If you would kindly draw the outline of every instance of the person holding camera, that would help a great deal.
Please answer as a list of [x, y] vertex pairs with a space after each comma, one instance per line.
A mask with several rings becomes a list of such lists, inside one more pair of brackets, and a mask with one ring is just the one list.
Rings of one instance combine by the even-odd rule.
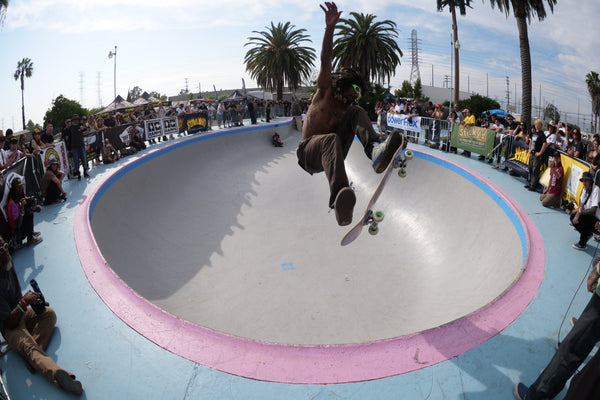
[[[34, 291], [29, 291], [22, 295], [21, 287], [16, 274], [13, 262], [8, 250], [8, 245], [0, 236], [0, 331], [11, 349], [15, 350], [25, 361], [29, 369], [37, 371], [54, 384], [69, 392], [78, 395], [82, 395], [82, 386], [73, 374], [61, 368], [45, 352], [51, 338], [56, 321], [56, 315], [54, 310], [48, 306], [41, 294]], [[33, 281], [32, 286], [38, 287]]]
[[8, 197], [7, 213], [10, 230], [18, 246], [22, 243], [23, 239], [27, 238], [27, 246], [33, 246], [39, 244], [43, 240], [39, 232], [34, 231], [33, 213], [41, 211], [41, 207], [37, 203], [35, 198], [25, 196], [24, 186], [20, 178], [16, 177], [11, 181]]
[[580, 241], [572, 245], [573, 249], [584, 250], [587, 246], [587, 242], [594, 231], [596, 223], [600, 220], [600, 210], [598, 206], [600, 201], [600, 188], [594, 184], [593, 177], [590, 172], [585, 171], [580, 179], [583, 184], [583, 189], [580, 196], [580, 207], [571, 209], [567, 208], [566, 212], [570, 217], [572, 223], [575, 228], [580, 234]]

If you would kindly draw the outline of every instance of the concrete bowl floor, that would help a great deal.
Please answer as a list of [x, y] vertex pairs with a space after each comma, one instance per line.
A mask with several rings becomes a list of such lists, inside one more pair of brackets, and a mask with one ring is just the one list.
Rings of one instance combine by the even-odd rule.
[[[309, 175], [299, 168], [294, 147], [272, 148], [268, 132], [256, 131], [216, 137], [180, 147], [140, 164], [111, 183], [98, 200], [92, 213], [92, 230], [99, 248], [111, 268], [138, 294], [164, 310], [180, 318], [223, 333], [259, 341], [284, 344], [321, 345], [360, 343], [397, 337], [441, 326], [482, 308], [504, 293], [522, 272], [525, 250], [510, 217], [486, 192], [461, 175], [441, 164], [417, 157], [409, 163], [408, 177], [391, 179], [376, 206], [386, 214], [377, 237], [371, 237], [365, 229], [357, 241], [346, 247], [340, 247], [340, 239], [349, 228], [337, 227], [333, 212], [327, 214], [328, 187], [324, 174]], [[355, 142], [347, 159], [348, 173], [357, 191], [356, 221], [358, 220], [380, 177], [373, 172], [359, 142]], [[289, 125], [279, 130], [285, 140], [293, 133]]]

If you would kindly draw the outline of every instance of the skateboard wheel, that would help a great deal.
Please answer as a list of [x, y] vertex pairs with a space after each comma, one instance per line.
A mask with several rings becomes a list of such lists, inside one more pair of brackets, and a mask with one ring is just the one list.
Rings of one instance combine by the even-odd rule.
[[405, 169], [401, 168], [398, 172], [398, 177], [399, 175], [402, 179], [403, 178], [407, 176], [407, 173]]
[[406, 160], [407, 159], [412, 159], [414, 157], [414, 153], [410, 150], [406, 150], [405, 153]]
[[378, 234], [379, 230], [377, 226], [375, 225], [371, 225], [368, 230], [371, 235], [375, 235]]
[[374, 217], [373, 217], [376, 222], [380, 222], [382, 221], [384, 217], [384, 213], [380, 211], [378, 211], [374, 213]]

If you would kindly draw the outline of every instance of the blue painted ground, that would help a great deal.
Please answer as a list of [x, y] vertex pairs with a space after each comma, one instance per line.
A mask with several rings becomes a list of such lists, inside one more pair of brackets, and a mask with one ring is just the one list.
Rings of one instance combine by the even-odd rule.
[[[512, 398], [512, 385], [520, 380], [530, 384], [552, 356], [557, 338], [569, 329], [568, 317], [580, 314], [590, 295], [585, 290], [585, 281], [592, 256], [597, 249], [593, 241], [586, 251], [577, 251], [570, 247], [579, 238], [562, 210], [543, 209], [536, 194], [523, 189], [524, 182], [475, 159], [431, 150], [433, 154], [449, 159], [477, 172], [495, 183], [515, 199], [529, 214], [542, 234], [546, 255], [546, 273], [539, 292], [530, 305], [516, 321], [498, 335], [476, 348], [448, 361], [408, 374], [367, 382], [332, 385], [293, 385], [263, 382], [238, 377], [200, 366], [167, 352], [137, 334], [108, 310], [87, 281], [78, 259], [73, 236], [73, 224], [75, 209], [89, 186], [119, 165], [93, 167], [92, 182], [69, 181], [64, 185], [69, 195], [66, 203], [46, 207], [36, 218], [36, 229], [42, 232], [44, 240], [38, 247], [21, 249], [14, 257], [17, 272], [21, 282], [37, 279], [43, 292], [58, 316], [57, 325], [48, 353], [59, 365], [75, 373], [84, 385], [84, 399], [362, 399], [464, 399], [487, 400]], [[56, 388], [38, 374], [30, 374], [19, 356], [11, 351], [0, 360], [3, 376], [13, 399], [63, 399], [71, 397]], [[416, 144], [412, 147], [429, 152], [428, 148]], [[160, 144], [147, 149], [145, 153], [153, 151]]]

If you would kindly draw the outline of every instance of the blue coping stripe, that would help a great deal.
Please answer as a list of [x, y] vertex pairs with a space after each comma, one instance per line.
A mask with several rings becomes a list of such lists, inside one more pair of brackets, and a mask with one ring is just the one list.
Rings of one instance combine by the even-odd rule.
[[524, 226], [522, 221], [511, 206], [495, 191], [485, 183], [474, 176], [464, 169], [447, 161], [419, 151], [411, 149], [416, 157], [429, 161], [448, 169], [456, 173], [469, 181], [485, 192], [505, 213], [514, 226], [519, 236], [522, 247], [523, 257], [523, 262], [524, 264], [527, 252], [527, 238]]
[[219, 131], [212, 133], [200, 133], [185, 139], [166, 146], [146, 155], [142, 155], [142, 157], [123, 167], [116, 171], [110, 178], [105, 181], [97, 191], [90, 204], [90, 210], [89, 215], [90, 223], [97, 203], [107, 189], [117, 180], [130, 171], [146, 162], [178, 148], [207, 139], [233, 134], [262, 130], [266, 128], [274, 128], [289, 125], [293, 122], [293, 117], [283, 122], [266, 125], [249, 126], [245, 128], [239, 129]]

